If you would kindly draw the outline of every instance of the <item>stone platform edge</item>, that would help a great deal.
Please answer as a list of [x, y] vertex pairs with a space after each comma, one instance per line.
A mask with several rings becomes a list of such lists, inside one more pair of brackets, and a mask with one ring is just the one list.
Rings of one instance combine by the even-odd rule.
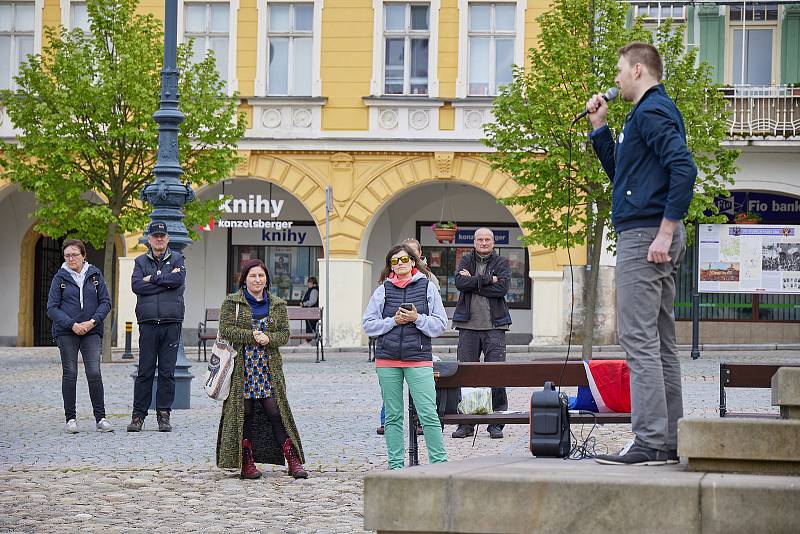
[[442, 464], [421, 466], [397, 471], [367, 474], [364, 483], [364, 528], [383, 534], [404, 532], [427, 533], [520, 533], [524, 532], [614, 534], [632, 532], [665, 532], [731, 534], [758, 532], [800, 532], [800, 477], [700, 473], [688, 471], [685, 465], [650, 467], [602, 466], [590, 460], [572, 461], [514, 456], [510, 457], [486, 457]]

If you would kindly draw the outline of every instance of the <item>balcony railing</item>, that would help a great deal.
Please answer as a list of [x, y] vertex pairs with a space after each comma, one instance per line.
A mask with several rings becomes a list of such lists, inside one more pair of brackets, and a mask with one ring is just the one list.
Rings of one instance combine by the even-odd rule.
[[774, 86], [734, 86], [722, 88], [722, 91], [728, 103], [728, 109], [731, 113], [728, 119], [729, 133], [731, 137], [795, 137], [800, 135], [800, 87]]

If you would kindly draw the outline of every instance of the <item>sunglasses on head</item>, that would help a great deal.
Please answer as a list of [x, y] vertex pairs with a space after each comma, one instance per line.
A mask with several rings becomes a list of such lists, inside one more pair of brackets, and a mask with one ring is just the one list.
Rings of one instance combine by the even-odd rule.
[[409, 256], [402, 256], [400, 257], [393, 257], [389, 260], [392, 266], [398, 265], [398, 263], [407, 263], [411, 260]]

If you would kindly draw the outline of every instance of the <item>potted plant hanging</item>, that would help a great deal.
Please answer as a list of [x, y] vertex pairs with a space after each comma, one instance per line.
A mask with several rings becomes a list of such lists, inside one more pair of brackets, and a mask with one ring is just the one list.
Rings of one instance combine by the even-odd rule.
[[734, 218], [734, 224], [758, 224], [762, 221], [762, 217], [757, 213], [752, 211], [742, 212], [736, 214]]
[[439, 243], [449, 242], [453, 242], [458, 229], [457, 225], [451, 221], [444, 222], [440, 221], [433, 224], [431, 227]]

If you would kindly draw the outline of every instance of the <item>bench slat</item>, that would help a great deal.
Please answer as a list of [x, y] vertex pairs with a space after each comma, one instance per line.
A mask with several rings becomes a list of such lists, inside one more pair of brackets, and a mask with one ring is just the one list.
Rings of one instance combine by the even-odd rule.
[[321, 308], [317, 307], [302, 307], [292, 306], [287, 308], [288, 320], [320, 320], [322, 317]]
[[[449, 414], [442, 417], [441, 420], [443, 424], [475, 424], [479, 425], [492, 424], [529, 424], [530, 418], [529, 412], [516, 412], [514, 413], [497, 413], [482, 415]], [[576, 424], [584, 424], [597, 422], [597, 424], [630, 424], [630, 413], [597, 413], [595, 417], [585, 414], [574, 414], [570, 413], [570, 422]]]
[[563, 362], [459, 362], [457, 373], [448, 377], [436, 377], [436, 387], [441, 388], [468, 387], [542, 387], [545, 381], [552, 381], [558, 384], [561, 379], [561, 386], [584, 386], [588, 385], [584, 367], [582, 362], [570, 361], [564, 366]]
[[720, 364], [721, 379], [725, 387], [764, 388], [770, 388], [772, 378], [780, 367], [800, 367], [800, 363], [771, 364], [759, 363], [726, 363], [724, 362]]

